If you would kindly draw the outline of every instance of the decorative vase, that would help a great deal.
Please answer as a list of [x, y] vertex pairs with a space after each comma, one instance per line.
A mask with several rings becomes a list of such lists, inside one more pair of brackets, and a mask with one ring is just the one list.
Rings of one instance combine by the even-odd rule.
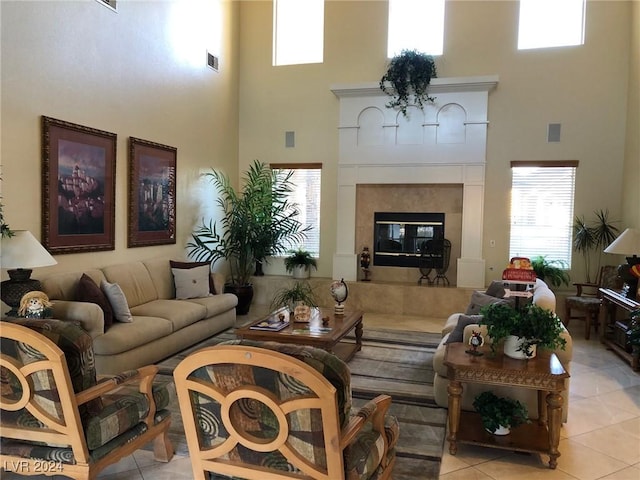
[[310, 276], [310, 269], [305, 265], [299, 265], [295, 267], [294, 267], [292, 271], [292, 274], [293, 278], [298, 279], [308, 279]]
[[527, 356], [524, 350], [518, 350], [523, 339], [514, 335], [511, 335], [505, 338], [504, 345], [504, 354], [512, 358], [517, 359], [528, 359], [536, 357], [536, 344], [530, 346], [531, 355]]
[[510, 427], [508, 426], [504, 426], [500, 425], [495, 431], [491, 431], [487, 429], [486, 430], [490, 433], [496, 435], [506, 435], [510, 434]]

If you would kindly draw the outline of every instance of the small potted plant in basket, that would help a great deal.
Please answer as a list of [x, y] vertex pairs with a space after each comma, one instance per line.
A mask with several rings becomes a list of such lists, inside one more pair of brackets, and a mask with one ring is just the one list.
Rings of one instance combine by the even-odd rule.
[[315, 294], [310, 284], [305, 281], [296, 281], [292, 286], [284, 287], [277, 292], [271, 303], [271, 308], [274, 312], [277, 308], [286, 307], [293, 313], [296, 306], [302, 304], [314, 309], [318, 306]]
[[497, 350], [497, 346], [504, 341], [504, 354], [514, 358], [523, 359], [535, 357], [537, 346], [551, 350], [560, 348], [564, 350], [567, 341], [560, 335], [565, 331], [560, 320], [553, 312], [534, 304], [528, 304], [518, 310], [503, 304], [490, 304], [481, 309], [482, 318], [478, 324], [487, 326], [487, 334], [492, 340], [491, 349], [494, 354]]
[[285, 257], [284, 263], [287, 272], [292, 273], [293, 278], [300, 279], [304, 279], [309, 278], [310, 274], [311, 268], [317, 269], [317, 262], [310, 252], [309, 252], [303, 248], [297, 248], [299, 249], [289, 251], [289, 256]]
[[530, 423], [526, 406], [520, 402], [511, 398], [499, 397], [490, 391], [485, 391], [475, 397], [473, 404], [474, 409], [480, 414], [482, 421], [483, 427], [489, 432], [496, 435], [506, 435], [510, 433], [510, 429], [525, 423]]

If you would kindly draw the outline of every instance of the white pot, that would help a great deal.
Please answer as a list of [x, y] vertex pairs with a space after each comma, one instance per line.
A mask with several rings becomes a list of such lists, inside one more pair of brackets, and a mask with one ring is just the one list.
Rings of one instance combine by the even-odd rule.
[[292, 271], [292, 274], [293, 278], [298, 279], [308, 279], [310, 276], [310, 270], [307, 266], [301, 265], [303, 266], [295, 266]]
[[508, 426], [504, 426], [500, 425], [496, 430], [492, 432], [487, 429], [486, 430], [490, 433], [494, 434], [495, 435], [506, 435], [510, 434], [510, 429]]
[[532, 355], [528, 357], [524, 351], [525, 350], [517, 350], [522, 342], [521, 338], [514, 335], [510, 335], [505, 339], [504, 346], [504, 354], [512, 358], [517, 359], [525, 359], [534, 358], [536, 355], [536, 344], [532, 345], [530, 348]]

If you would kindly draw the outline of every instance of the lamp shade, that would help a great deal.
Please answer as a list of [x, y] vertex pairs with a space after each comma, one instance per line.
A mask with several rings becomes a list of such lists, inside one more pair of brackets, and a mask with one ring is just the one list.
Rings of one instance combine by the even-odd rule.
[[628, 228], [604, 250], [605, 253], [618, 254], [632, 256], [640, 254], [640, 231], [633, 228]]
[[4, 269], [28, 269], [53, 265], [58, 263], [28, 230], [17, 230], [12, 237], [6, 237], [1, 239], [0, 257], [0, 266]]

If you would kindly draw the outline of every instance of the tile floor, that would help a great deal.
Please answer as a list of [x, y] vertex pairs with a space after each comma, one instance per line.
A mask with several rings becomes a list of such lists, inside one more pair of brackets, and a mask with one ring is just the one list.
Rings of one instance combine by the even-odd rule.
[[[634, 371], [617, 356], [604, 348], [594, 336], [587, 342], [583, 337], [583, 325], [579, 322], [571, 325], [574, 348], [571, 372], [569, 421], [562, 428], [558, 466], [555, 471], [547, 468], [548, 456], [521, 454], [460, 444], [457, 455], [451, 456], [445, 448], [440, 476], [440, 480], [533, 480], [538, 479], [561, 480], [567, 479], [590, 480], [602, 479], [613, 480], [640, 480], [640, 373]], [[138, 451], [103, 471], [98, 478], [102, 480], [173, 480], [192, 479], [191, 464], [188, 457], [176, 456], [167, 464], [154, 462], [152, 452]], [[387, 316], [367, 314], [364, 319], [365, 327], [378, 327], [435, 332], [440, 332], [444, 319], [426, 319], [418, 317], [406, 317], [390, 320]], [[18, 478], [12, 475], [3, 475], [3, 479]]]

